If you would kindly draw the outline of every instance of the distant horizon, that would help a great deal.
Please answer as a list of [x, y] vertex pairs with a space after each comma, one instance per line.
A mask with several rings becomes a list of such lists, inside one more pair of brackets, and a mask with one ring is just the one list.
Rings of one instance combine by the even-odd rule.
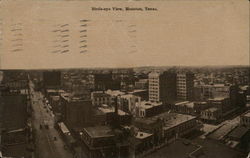
[[174, 68], [172, 67], [181, 68], [202, 68], [209, 67], [218, 68], [239, 67], [249, 67], [250, 69], [250, 65], [167, 65], [165, 66], [143, 66], [125, 67], [79, 67], [61, 68], [36, 68], [32, 69], [30, 68], [22, 69], [24, 68], [16, 69], [17, 68], [9, 69], [1, 69], [0, 67], [0, 71], [17, 70], [17, 71], [20, 70], [59, 70], [76, 69], [126, 69], [147, 68], [160, 68], [165, 67]]

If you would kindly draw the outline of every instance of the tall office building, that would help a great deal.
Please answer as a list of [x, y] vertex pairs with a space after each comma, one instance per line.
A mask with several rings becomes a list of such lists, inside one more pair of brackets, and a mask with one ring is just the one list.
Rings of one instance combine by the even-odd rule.
[[106, 74], [94, 74], [94, 86], [96, 91], [105, 90], [112, 89], [112, 84], [113, 86], [112, 79], [112, 74], [110, 73]]
[[176, 73], [168, 72], [158, 73], [160, 72], [152, 72], [148, 74], [149, 84], [149, 101], [156, 102], [172, 102], [176, 100]]
[[89, 126], [91, 125], [92, 113], [91, 114], [92, 105], [91, 100], [90, 100], [83, 98], [73, 97], [68, 94], [61, 94], [60, 97], [61, 97], [60, 99], [63, 113], [62, 111], [62, 114], [63, 120], [68, 127], [73, 128], [79, 128]]
[[194, 74], [192, 73], [177, 73], [177, 99], [180, 100], [193, 100], [194, 83]]
[[46, 71], [44, 72], [43, 73], [43, 77], [44, 87], [47, 88], [59, 88], [61, 85], [61, 72], [59, 71]]

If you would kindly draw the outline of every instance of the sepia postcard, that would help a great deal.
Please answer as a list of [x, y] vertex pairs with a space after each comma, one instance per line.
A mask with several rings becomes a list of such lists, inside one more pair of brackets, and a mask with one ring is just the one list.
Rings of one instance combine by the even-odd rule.
[[250, 5], [248, 0], [0, 0], [0, 158], [250, 158], [250, 42]]

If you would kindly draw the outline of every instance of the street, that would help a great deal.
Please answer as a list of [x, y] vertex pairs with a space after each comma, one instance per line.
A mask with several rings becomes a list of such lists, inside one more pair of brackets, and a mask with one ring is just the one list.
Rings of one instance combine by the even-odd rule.
[[[35, 128], [36, 132], [36, 157], [39, 158], [72, 158], [73, 154], [68, 150], [64, 148], [65, 143], [63, 141], [59, 135], [58, 131], [54, 128], [54, 117], [52, 111], [49, 110], [48, 107], [44, 105], [43, 101], [43, 97], [41, 93], [39, 92], [35, 92], [33, 83], [30, 81], [29, 85], [30, 85], [31, 98], [33, 111], [33, 127]], [[48, 125], [48, 129], [46, 128], [46, 124]]]

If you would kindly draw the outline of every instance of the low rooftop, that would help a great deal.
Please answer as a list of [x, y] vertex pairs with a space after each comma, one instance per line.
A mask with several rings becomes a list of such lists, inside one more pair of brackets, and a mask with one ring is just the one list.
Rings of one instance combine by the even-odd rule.
[[137, 97], [135, 95], [129, 94], [125, 94], [120, 96], [122, 97], [120, 98], [130, 99], [128, 98]]
[[193, 156], [191, 157], [200, 158], [237, 158], [235, 157], [240, 158], [246, 157], [245, 155], [240, 152], [230, 148], [223, 144], [218, 142], [219, 141], [215, 141], [208, 139], [199, 139], [191, 142], [187, 140], [179, 139], [176, 140], [176, 141], [168, 146], [166, 146], [153, 153], [146, 156], [144, 157], [147, 158], [165, 158], [167, 154], [167, 158], [187, 158]]
[[65, 91], [61, 89], [47, 89], [45, 90], [49, 93], [53, 93], [54, 91], [54, 93], [58, 92], [59, 93], [65, 93]]
[[154, 71], [152, 72], [151, 72], [147, 75], [150, 77], [160, 77], [158, 76], [162, 73]]
[[[100, 107], [98, 108], [101, 112], [106, 113], [110, 113], [115, 112], [115, 108], [113, 107]], [[119, 109], [118, 110], [118, 115], [127, 115], [129, 114]]]
[[140, 130], [136, 135], [135, 137], [138, 139], [144, 139], [148, 137], [152, 136], [152, 134], [144, 132], [140, 132]]
[[215, 88], [224, 87], [230, 87], [230, 85], [220, 84], [207, 84], [205, 85], [201, 85], [204, 87], [217, 87]]
[[101, 97], [106, 96], [106, 97], [111, 96], [103, 91], [95, 91], [90, 94], [93, 95], [95, 97]]
[[166, 130], [170, 128], [174, 127], [185, 122], [196, 118], [195, 116], [187, 115], [183, 114], [179, 114], [175, 113], [164, 112], [164, 113], [151, 117], [147, 118], [136, 118], [136, 122], [144, 123], [149, 125], [154, 123], [158, 121], [156, 120], [163, 120], [165, 124], [164, 126], [164, 130]]
[[209, 108], [203, 111], [208, 112], [213, 112], [218, 111], [218, 108], [214, 107], [210, 107], [212, 108]]
[[175, 105], [184, 105], [188, 103], [190, 103], [190, 101], [182, 101], [180, 102], [176, 102]]
[[109, 126], [97, 126], [93, 127], [87, 127], [83, 129], [88, 133], [89, 136], [93, 138], [106, 137], [113, 137], [114, 135], [113, 131], [112, 130]]
[[148, 90], [145, 89], [136, 89], [130, 92], [127, 93], [131, 94], [138, 93], [140, 92], [144, 92]]
[[240, 126], [236, 128], [227, 135], [230, 137], [240, 139], [246, 134], [250, 131], [250, 128], [242, 126]]
[[250, 111], [248, 111], [243, 115], [246, 117], [250, 117]]
[[211, 101], [222, 101], [226, 99], [228, 99], [228, 97], [218, 97], [209, 99], [207, 100]]
[[144, 157], [147, 158], [166, 158], [164, 157], [171, 158], [187, 158], [189, 153], [190, 153], [198, 149], [198, 145], [195, 145], [190, 143], [186, 143], [186, 141], [178, 140], [175, 141], [175, 142], [158, 150], [155, 152]]
[[143, 108], [148, 109], [153, 107], [162, 105], [162, 102], [157, 102], [145, 101], [141, 101], [141, 102], [137, 104], [137, 106]]
[[[174, 127], [179, 125], [180, 124], [181, 124], [188, 121], [196, 118], [195, 116], [180, 114], [176, 114], [170, 117], [166, 116], [165, 116], [165, 120], [164, 118], [165, 121], [166, 119], [165, 124], [164, 130], [166, 130]], [[163, 118], [165, 114], [166, 115], [166, 113], [164, 113], [163, 116]]]
[[121, 90], [108, 90], [107, 89], [106, 94], [108, 94], [112, 96], [124, 95], [126, 93], [119, 91]]

